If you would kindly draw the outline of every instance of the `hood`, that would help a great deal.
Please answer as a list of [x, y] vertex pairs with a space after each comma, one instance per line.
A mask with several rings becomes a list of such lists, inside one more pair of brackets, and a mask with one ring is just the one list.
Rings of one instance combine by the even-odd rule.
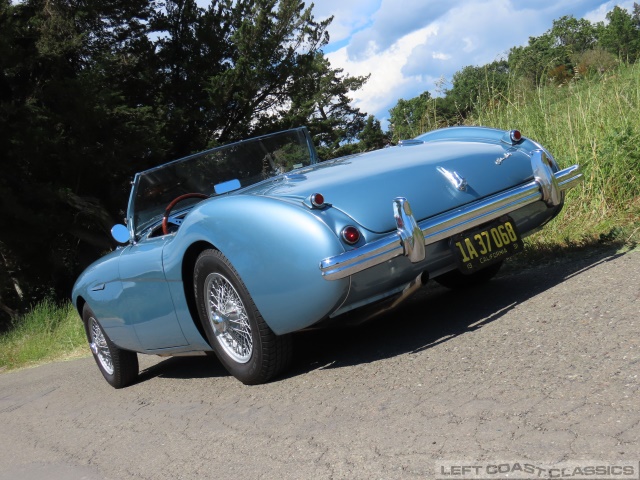
[[[419, 221], [478, 199], [504, 190], [532, 179], [533, 175], [529, 156], [511, 145], [504, 144], [463, 141], [448, 141], [409, 146], [388, 148], [364, 154], [327, 161], [243, 190], [241, 194], [253, 194], [302, 201], [314, 193], [321, 193], [327, 203], [345, 213], [361, 226], [373, 232], [382, 233], [394, 230], [396, 226], [393, 214], [392, 202], [397, 196], [409, 199], [415, 219]], [[466, 190], [456, 189], [456, 181], [466, 181]], [[505, 157], [509, 156], [497, 165], [496, 160]]]

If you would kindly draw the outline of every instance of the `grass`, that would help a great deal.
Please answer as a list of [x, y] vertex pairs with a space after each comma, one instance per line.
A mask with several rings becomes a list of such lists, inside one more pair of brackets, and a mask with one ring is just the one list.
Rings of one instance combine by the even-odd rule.
[[640, 237], [640, 64], [621, 67], [598, 78], [580, 79], [561, 86], [548, 86], [534, 90], [514, 81], [506, 95], [493, 98], [480, 108], [472, 120], [474, 124], [491, 126], [507, 130], [518, 128], [524, 135], [540, 142], [552, 153], [562, 168], [577, 163], [582, 166], [584, 177], [583, 184], [568, 193], [565, 207], [559, 216], [542, 230], [527, 240], [527, 248], [548, 251], [560, 247], [575, 248], [583, 245], [591, 246], [604, 242], [619, 242], [635, 245]]
[[[604, 244], [622, 249], [636, 248], [640, 235], [640, 64], [622, 67], [599, 78], [578, 80], [562, 86], [552, 86], [536, 89], [514, 82], [505, 96], [493, 97], [478, 110], [471, 123], [510, 130], [517, 127], [526, 136], [537, 140], [552, 152], [562, 168], [577, 163], [582, 166], [585, 180], [582, 185], [568, 193], [565, 207], [559, 216], [537, 233], [527, 238], [525, 252], [512, 259], [511, 268], [520, 268], [567, 256], [584, 254], [585, 250]], [[0, 371], [88, 354], [86, 339], [78, 314], [69, 303], [59, 306], [50, 301], [45, 301], [17, 320], [7, 333], [0, 335]]]
[[78, 357], [88, 354], [87, 342], [81, 320], [71, 303], [66, 303], [61, 306], [50, 300], [45, 300], [34, 307], [31, 311], [15, 320], [10, 330], [0, 335], [0, 371], [32, 366], [51, 361]]

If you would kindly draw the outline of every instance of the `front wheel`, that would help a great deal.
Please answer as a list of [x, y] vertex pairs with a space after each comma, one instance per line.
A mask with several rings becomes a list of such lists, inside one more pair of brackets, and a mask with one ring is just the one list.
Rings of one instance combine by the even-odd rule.
[[137, 379], [139, 368], [137, 353], [121, 349], [112, 342], [102, 328], [96, 317], [87, 304], [84, 305], [82, 317], [91, 350], [94, 358], [100, 370], [106, 381], [116, 389], [122, 388], [131, 385]]
[[291, 335], [277, 336], [264, 321], [240, 277], [228, 260], [221, 252], [211, 249], [201, 253], [196, 262], [194, 273], [195, 298], [200, 318], [210, 344], [219, 360], [232, 375], [245, 384], [250, 385], [265, 383], [288, 367], [291, 360]]
[[486, 282], [493, 278], [499, 271], [503, 263], [504, 262], [500, 261], [471, 274], [464, 274], [457, 270], [450, 271], [438, 277], [434, 278], [435, 281], [448, 288], [453, 289], [460, 289], [469, 288]]

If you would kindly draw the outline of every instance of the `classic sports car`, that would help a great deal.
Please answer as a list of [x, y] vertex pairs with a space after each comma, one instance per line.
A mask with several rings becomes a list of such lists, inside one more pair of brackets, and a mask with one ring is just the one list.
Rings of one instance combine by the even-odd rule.
[[395, 146], [363, 154], [318, 162], [311, 138], [304, 127], [212, 149], [135, 175], [125, 225], [116, 225], [111, 233], [122, 246], [88, 267], [75, 283], [72, 299], [83, 320], [93, 356], [106, 380], [117, 389], [133, 383], [138, 375], [137, 352], [162, 355], [194, 354], [213, 351], [229, 372], [245, 384], [264, 383], [283, 371], [291, 361], [291, 332], [332, 323], [363, 321], [397, 306], [431, 278], [452, 289], [488, 280], [497, 273], [504, 259], [522, 249], [522, 238], [541, 227], [562, 209], [565, 191], [578, 183], [582, 176], [578, 164], [560, 171], [550, 152], [518, 132], [476, 127], [457, 127], [433, 131]]

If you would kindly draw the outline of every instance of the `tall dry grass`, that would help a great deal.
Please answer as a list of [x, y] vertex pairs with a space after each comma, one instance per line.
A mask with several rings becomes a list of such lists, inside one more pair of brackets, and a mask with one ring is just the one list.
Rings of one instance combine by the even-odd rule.
[[585, 180], [581, 186], [569, 192], [564, 210], [559, 217], [532, 238], [535, 244], [574, 244], [615, 237], [628, 242], [637, 242], [639, 237], [640, 217], [640, 64], [620, 67], [614, 71], [588, 79], [577, 79], [561, 86], [529, 87], [521, 81], [514, 81], [505, 95], [489, 97], [479, 105], [472, 123], [506, 129], [519, 128], [524, 135], [538, 141], [551, 151], [562, 168], [577, 163], [582, 166]]
[[77, 312], [69, 301], [61, 306], [50, 300], [46, 300], [34, 306], [31, 311], [17, 319], [10, 330], [0, 335], [0, 370], [13, 369], [37, 364], [49, 361], [88, 354], [87, 341], [81, 321]]

